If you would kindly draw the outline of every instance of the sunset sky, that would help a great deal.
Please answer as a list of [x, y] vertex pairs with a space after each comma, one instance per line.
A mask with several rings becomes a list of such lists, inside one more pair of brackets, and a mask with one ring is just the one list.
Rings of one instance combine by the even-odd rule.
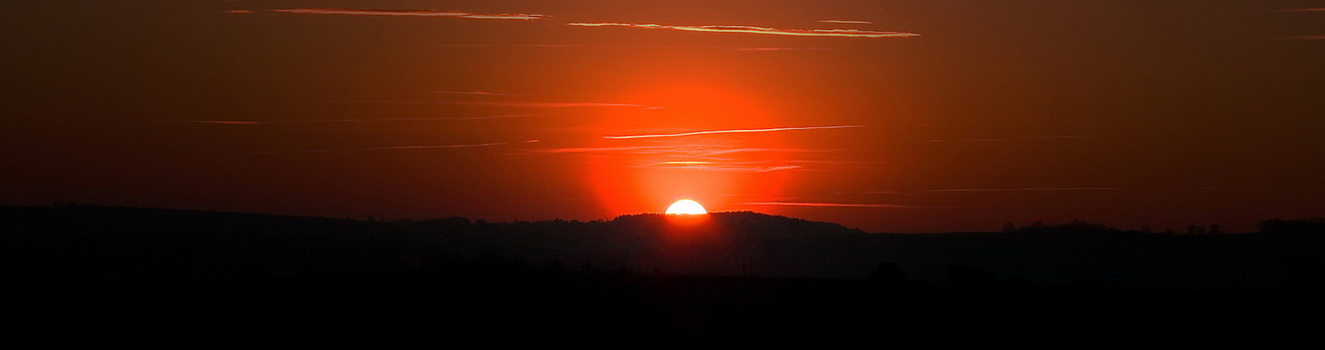
[[1219, 224], [1232, 231], [1253, 230], [1259, 219], [1325, 217], [1325, 1], [1139, 0], [616, 1], [156, 0], [124, 1], [5, 1], [0, 16], [0, 205], [41, 205], [60, 202], [384, 219], [462, 216], [493, 221], [564, 219], [592, 220], [665, 209], [679, 198], [695, 199], [711, 211], [751, 211], [838, 223], [872, 232], [991, 231], [1004, 225], [1081, 219], [1122, 228], [1184, 229], [1189, 224]]

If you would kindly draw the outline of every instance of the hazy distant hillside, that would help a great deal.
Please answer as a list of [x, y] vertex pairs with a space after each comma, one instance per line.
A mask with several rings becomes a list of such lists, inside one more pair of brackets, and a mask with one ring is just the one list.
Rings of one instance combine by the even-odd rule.
[[491, 258], [526, 266], [589, 271], [783, 277], [865, 278], [883, 267], [899, 270], [903, 279], [946, 283], [968, 271], [989, 281], [1018, 281], [1041, 285], [1084, 284], [1163, 288], [1280, 287], [1320, 283], [1325, 234], [1319, 221], [1267, 221], [1264, 233], [1229, 235], [1178, 235], [1121, 231], [1084, 223], [1027, 227], [1006, 232], [949, 234], [871, 234], [834, 224], [746, 212], [716, 213], [699, 217], [672, 217], [655, 214], [624, 215], [609, 221], [556, 221], [491, 223], [460, 218], [386, 222], [344, 219], [73, 205], [57, 207], [0, 207], [0, 237], [4, 279], [45, 280], [175, 278], [207, 276], [309, 275], [437, 269]]

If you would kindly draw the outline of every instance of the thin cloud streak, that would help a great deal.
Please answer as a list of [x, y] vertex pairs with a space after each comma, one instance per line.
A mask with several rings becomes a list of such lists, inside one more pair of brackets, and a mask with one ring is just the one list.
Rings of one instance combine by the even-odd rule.
[[965, 188], [924, 190], [923, 192], [1019, 192], [1042, 191], [1113, 191], [1128, 190], [1128, 188], [1106, 187], [1071, 187], [1069, 188], [982, 188]]
[[431, 93], [441, 94], [458, 95], [470, 95], [493, 96], [529, 96], [524, 94], [500, 93], [489, 92], [479, 91], [431, 91]]
[[[752, 152], [832, 152], [811, 150], [778, 148], [760, 148], [726, 149], [719, 147], [708, 147], [700, 146], [696, 147], [682, 146], [631, 146], [627, 147], [578, 147], [556, 148], [528, 151], [534, 154], [598, 153], [622, 153], [638, 155], [668, 155], [693, 159], [701, 159], [694, 162], [704, 161], [703, 162], [732, 164], [729, 159], [718, 158], [714, 156], [737, 153]], [[648, 163], [651, 166], [661, 166], [670, 162]], [[806, 161], [792, 160], [793, 163], [812, 163], [815, 161]], [[681, 163], [671, 162], [674, 166]]]
[[422, 121], [470, 120], [502, 119], [509, 118], [537, 117], [544, 116], [560, 116], [566, 114], [509, 114], [507, 115], [477, 116], [473, 117], [434, 117], [412, 118], [375, 118], [353, 119], [320, 119], [298, 120], [254, 121], [209, 120], [179, 121], [157, 121], [164, 123], [187, 123], [210, 124], [239, 125], [272, 124], [324, 123], [351, 123], [374, 122]]
[[429, 149], [452, 149], [471, 148], [486, 147], [508, 145], [508, 142], [498, 142], [496, 143], [466, 144], [442, 145], [424, 145], [402, 146], [376, 147], [335, 150], [328, 149], [308, 150], [251, 152], [257, 154], [303, 153], [322, 153], [338, 151], [368, 151], [391, 150], [406, 150]]
[[624, 27], [646, 29], [664, 29], [695, 32], [759, 34], [794, 36], [823, 37], [889, 38], [915, 37], [920, 35], [915, 33], [875, 31], [851, 29], [780, 29], [767, 27], [749, 26], [723, 25], [686, 26], [651, 24], [598, 22], [594, 23], [574, 22], [566, 25], [585, 27]]
[[638, 146], [634, 147], [580, 147], [562, 148], [539, 150], [533, 152], [540, 153], [554, 154], [565, 153], [597, 153], [606, 152], [629, 151], [666, 149], [671, 147], [651, 146]]
[[1068, 191], [1158, 191], [1181, 190], [1222, 190], [1239, 189], [1235, 187], [1140, 187], [1136, 188], [1118, 187], [1067, 187], [1063, 188], [964, 188], [923, 190], [920, 192], [1045, 192]]
[[414, 149], [441, 149], [464, 148], [486, 147], [506, 145], [510, 143], [502, 142], [497, 143], [468, 144], [446, 145], [430, 145], [408, 146], [382, 147], [364, 148], [356, 149], [359, 150], [391, 150]]
[[524, 103], [518, 102], [442, 102], [442, 104], [467, 105], [484, 105], [499, 106], [522, 107], [568, 108], [581, 107], [650, 107], [638, 104], [616, 103], [580, 102], [528, 102]]
[[871, 24], [874, 23], [869, 21], [847, 20], [821, 20], [817, 22], [824, 23], [847, 24]]
[[464, 101], [406, 101], [384, 100], [338, 100], [333, 102], [350, 103], [395, 104], [430, 104], [453, 105], [497, 106], [512, 107], [567, 108], [592, 107], [620, 107], [643, 108], [656, 108], [637, 104], [617, 103], [581, 102], [486, 102]]
[[967, 206], [923, 206], [907, 205], [885, 204], [869, 204], [847, 203], [800, 202], [749, 202], [745, 203], [738, 203], [738, 205], [765, 206], [787, 206], [810, 207], [839, 207], [862, 208], [906, 208], [931, 209], [970, 208]]
[[625, 135], [615, 136], [602, 136], [606, 139], [630, 139], [651, 138], [678, 137], [717, 134], [738, 133], [756, 133], [786, 131], [808, 130], [831, 129], [856, 128], [863, 127], [865, 125], [830, 125], [828, 126], [787, 127], [768, 128], [742, 129], [711, 130], [690, 132], [666, 134]]
[[1038, 136], [1036, 137], [1025, 137], [1003, 138], [973, 139], [940, 139], [928, 140], [928, 142], [935, 143], [959, 143], [982, 142], [997, 142], [1008, 141], [1031, 140], [1063, 139], [1074, 139], [1091, 138], [1091, 136]]
[[320, 9], [299, 8], [295, 9], [276, 9], [271, 11], [280, 13], [330, 15], [354, 15], [379, 16], [424, 17], [448, 17], [474, 19], [524, 20], [537, 20], [545, 16], [540, 14], [511, 14], [507, 13], [493, 14], [478, 14], [456, 11], [407, 10], [397, 10], [393, 11], [381, 10], [330, 9]]
[[818, 153], [839, 152], [839, 150], [818, 150], [791, 148], [721, 148], [717, 149], [687, 150], [683, 152], [690, 156], [703, 157], [740, 153], [776, 152], [801, 153]]
[[316, 150], [305, 150], [283, 151], [268, 151], [250, 152], [256, 154], [275, 154], [298, 153], [326, 153], [333, 152], [333, 150], [327, 149], [320, 149]]
[[822, 47], [750, 47], [728, 46], [686, 46], [664, 45], [577, 45], [555, 44], [447, 44], [431, 46], [442, 48], [555, 48], [630, 48], [653, 49], [699, 49], [728, 50], [745, 52], [768, 51], [793, 51], [816, 50], [837, 50], [840, 48]]
[[[864, 192], [860, 192], [860, 194], [878, 194], [891, 195], [914, 196], [921, 196], [918, 194], [910, 193], [895, 191], [868, 191]], [[846, 193], [837, 193], [840, 194], [848, 194]]]
[[678, 162], [666, 162], [650, 164], [644, 166], [667, 169], [675, 169], [705, 171], [732, 172], [745, 172], [764, 173], [778, 171], [799, 169], [803, 166], [792, 165], [776, 166], [756, 166], [741, 164], [723, 163], [696, 161], [682, 161]]
[[163, 123], [184, 123], [207, 124], [237, 125], [243, 125], [264, 124], [268, 122], [252, 121], [242, 121], [220, 120], [197, 120], [195, 121], [157, 121]]
[[1325, 35], [1298, 35], [1294, 36], [1289, 36], [1273, 38], [1279, 40], [1325, 40]]
[[831, 50], [834, 48], [808, 47], [750, 47], [746, 48], [727, 48], [737, 51], [794, 51], [817, 50]]

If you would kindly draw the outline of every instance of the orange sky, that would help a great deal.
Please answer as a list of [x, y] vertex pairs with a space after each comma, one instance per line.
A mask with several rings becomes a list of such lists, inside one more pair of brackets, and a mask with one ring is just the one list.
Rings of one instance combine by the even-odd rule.
[[47, 204], [55, 201], [344, 217], [425, 218], [460, 216], [486, 220], [607, 219], [623, 214], [663, 211], [674, 199], [694, 198], [712, 211], [748, 210], [838, 223], [880, 233], [997, 230], [1005, 223], [1060, 222], [1082, 219], [1124, 228], [1176, 228], [1217, 223], [1234, 230], [1251, 230], [1260, 219], [1325, 216], [1325, 66], [1325, 3], [1308, 1], [969, 1], [945, 0], [867, 1], [149, 1], [115, 4], [96, 1], [10, 2], [0, 5], [0, 99], [0, 204]]

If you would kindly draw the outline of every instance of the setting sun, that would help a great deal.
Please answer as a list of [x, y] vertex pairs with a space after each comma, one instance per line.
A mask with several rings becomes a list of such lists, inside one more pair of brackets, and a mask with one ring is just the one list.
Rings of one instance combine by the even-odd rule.
[[683, 199], [675, 202], [664, 212], [669, 215], [680, 214], [691, 214], [695, 215], [700, 214], [707, 214], [707, 211], [697, 202], [687, 199]]

